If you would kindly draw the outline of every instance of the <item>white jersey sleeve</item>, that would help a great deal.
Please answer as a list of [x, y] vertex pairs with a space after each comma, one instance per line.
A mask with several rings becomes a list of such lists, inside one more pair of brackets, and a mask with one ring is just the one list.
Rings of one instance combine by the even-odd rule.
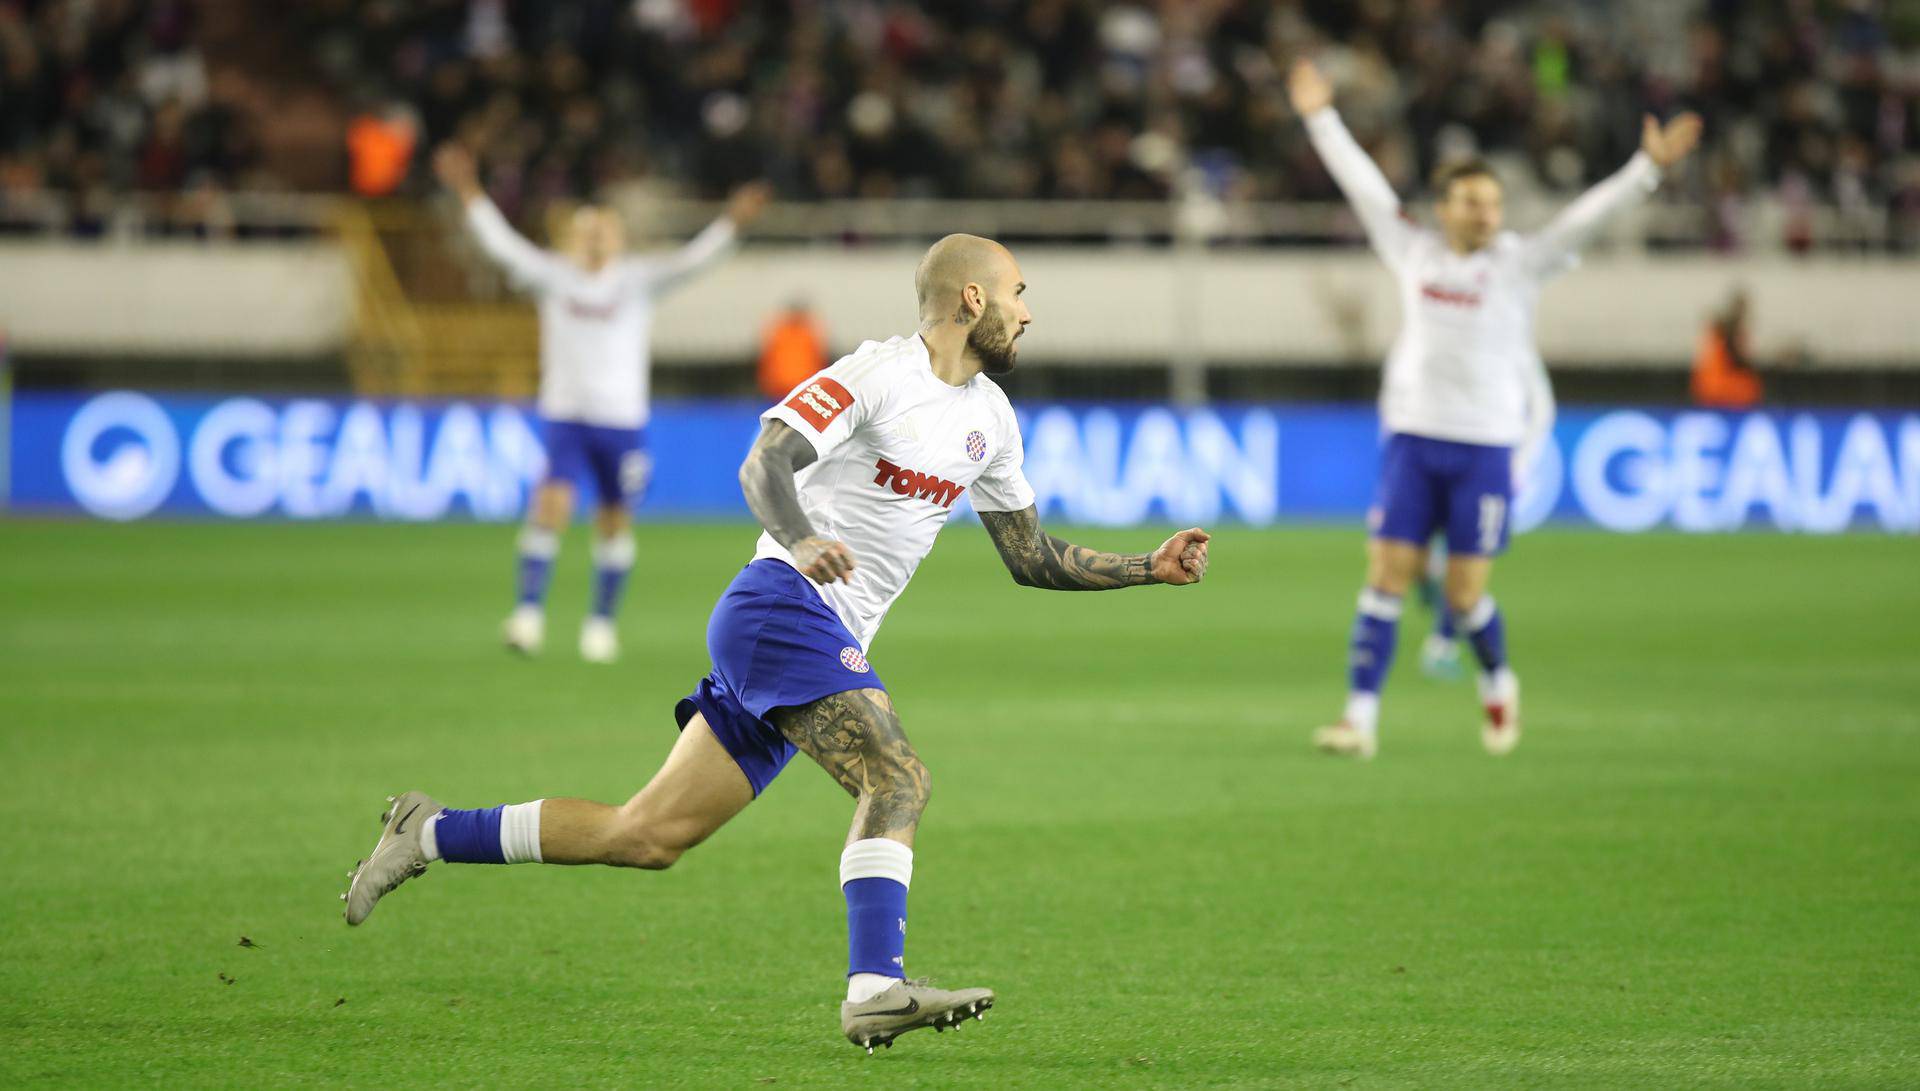
[[502, 267], [517, 286], [537, 292], [549, 290], [563, 275], [564, 259], [540, 248], [515, 231], [491, 200], [483, 195], [466, 202], [465, 213], [470, 227], [482, 248], [493, 261]]
[[1613, 217], [1642, 201], [1657, 189], [1661, 180], [1660, 169], [1645, 152], [1638, 152], [1622, 169], [1593, 187], [1568, 206], [1543, 229], [1525, 240], [1523, 260], [1528, 271], [1539, 280], [1556, 276], [1577, 266], [1580, 251], [1590, 243]]
[[678, 249], [662, 255], [631, 259], [629, 270], [637, 289], [654, 298], [666, 295], [707, 270], [725, 258], [737, 247], [738, 231], [732, 220], [723, 216], [712, 222], [691, 240]]
[[1017, 419], [1010, 405], [1002, 394], [1000, 401], [1002, 410], [996, 423], [1000, 441], [994, 445], [995, 451], [984, 472], [972, 485], [971, 502], [975, 511], [1008, 512], [1022, 511], [1036, 503], [1035, 492], [1023, 473], [1024, 449]]
[[762, 422], [780, 420], [806, 439], [822, 459], [853, 437], [858, 430], [876, 415], [887, 393], [886, 385], [874, 379], [875, 354], [855, 352], [798, 384], [782, 401], [761, 413]]
[[1400, 201], [1385, 176], [1350, 134], [1333, 107], [1327, 107], [1308, 117], [1305, 122], [1311, 143], [1364, 226], [1373, 249], [1392, 267], [1399, 268], [1421, 235], [1421, 230], [1402, 214]]

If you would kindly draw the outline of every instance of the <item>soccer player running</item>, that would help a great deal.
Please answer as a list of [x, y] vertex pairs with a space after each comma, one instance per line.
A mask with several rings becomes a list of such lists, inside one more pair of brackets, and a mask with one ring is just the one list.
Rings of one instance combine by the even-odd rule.
[[541, 367], [538, 403], [549, 463], [545, 479], [536, 487], [518, 540], [518, 603], [503, 626], [506, 647], [523, 654], [537, 654], [545, 637], [544, 603], [561, 538], [573, 514], [575, 480], [585, 474], [594, 488], [592, 603], [580, 633], [579, 652], [588, 662], [609, 663], [619, 656], [615, 614], [636, 554], [630, 528], [632, 512], [651, 474], [644, 433], [649, 416], [649, 338], [655, 304], [669, 292], [715, 264], [732, 250], [739, 232], [759, 216], [771, 192], [765, 184], [753, 183], [734, 192], [725, 213], [679, 250], [661, 256], [625, 257], [623, 224], [614, 210], [598, 205], [583, 205], [573, 213], [559, 252], [542, 250], [514, 231], [480, 186], [473, 157], [462, 146], [450, 143], [437, 150], [433, 164], [440, 179], [462, 202], [469, 227], [485, 252], [538, 301]]
[[682, 734], [652, 781], [623, 806], [560, 797], [475, 810], [449, 810], [418, 791], [392, 798], [376, 848], [350, 875], [345, 920], [360, 925], [381, 898], [432, 863], [541, 863], [666, 868], [747, 806], [800, 750], [818, 762], [856, 801], [838, 873], [847, 907], [850, 959], [841, 1022], [846, 1038], [870, 1051], [913, 1029], [954, 1026], [993, 1005], [990, 989], [941, 990], [903, 976], [906, 912], [915, 833], [929, 796], [929, 778], [867, 653], [878, 628], [963, 493], [968, 495], [1016, 583], [1053, 590], [1101, 590], [1159, 583], [1197, 584], [1208, 570], [1208, 535], [1198, 528], [1179, 532], [1151, 553], [1115, 555], [1069, 544], [1043, 531], [1022, 467], [1023, 448], [1012, 407], [990, 376], [1011, 372], [1029, 315], [1021, 271], [1009, 251], [986, 238], [953, 234], [930, 248], [915, 273], [921, 329], [914, 335], [867, 343], [805, 382], [762, 416], [763, 428], [739, 472], [746, 500], [764, 529], [753, 558], [725, 590], [710, 618], [707, 640], [713, 668], [675, 708]]
[[1315, 733], [1316, 746], [1331, 753], [1370, 758], [1376, 754], [1379, 692], [1392, 659], [1403, 598], [1419, 577], [1428, 540], [1441, 532], [1447, 548], [1442, 596], [1479, 660], [1484, 746], [1492, 754], [1510, 753], [1519, 739], [1519, 682], [1508, 662], [1503, 618], [1488, 590], [1492, 562], [1507, 544], [1516, 446], [1527, 459], [1551, 424], [1551, 392], [1531, 333], [1540, 290], [1548, 280], [1576, 265], [1578, 252], [1611, 217], [1643, 200], [1700, 139], [1701, 119], [1687, 112], [1663, 126], [1646, 116], [1640, 150], [1623, 169], [1588, 191], [1537, 233], [1525, 236], [1502, 230], [1502, 188], [1488, 166], [1476, 160], [1444, 167], [1437, 178], [1437, 233], [1407, 219], [1389, 183], [1350, 135], [1332, 106], [1333, 88], [1315, 65], [1302, 59], [1290, 71], [1290, 98], [1323, 162], [1358, 214], [1373, 248], [1399, 279], [1403, 325], [1386, 364], [1381, 400], [1385, 442], [1377, 502], [1372, 512], [1367, 571], [1351, 641], [1349, 695], [1340, 721]]

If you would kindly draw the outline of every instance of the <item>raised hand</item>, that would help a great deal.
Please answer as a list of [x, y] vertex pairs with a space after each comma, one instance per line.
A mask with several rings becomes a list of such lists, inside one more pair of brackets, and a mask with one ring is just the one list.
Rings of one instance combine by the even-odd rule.
[[464, 201], [482, 193], [474, 157], [465, 147], [454, 141], [449, 141], [440, 145], [435, 151], [433, 157], [433, 168], [440, 181]]
[[844, 580], [856, 569], [853, 553], [842, 542], [819, 536], [803, 538], [794, 544], [791, 551], [796, 564], [802, 573], [819, 583], [831, 583], [837, 580]]
[[1333, 103], [1333, 86], [1312, 61], [1303, 58], [1295, 62], [1289, 74], [1288, 84], [1289, 96], [1294, 109], [1302, 118], [1316, 113]]
[[1179, 585], [1198, 583], [1204, 578], [1208, 565], [1208, 543], [1211, 535], [1199, 528], [1192, 528], [1176, 534], [1155, 551], [1149, 559], [1150, 572], [1154, 579], [1166, 584]]
[[1662, 170], [1666, 170], [1686, 157], [1698, 144], [1704, 124], [1698, 114], [1688, 111], [1677, 116], [1662, 127], [1651, 114], [1643, 116], [1643, 132], [1641, 148]]
[[740, 228], [745, 228], [758, 219], [771, 199], [773, 191], [771, 185], [764, 181], [755, 181], [741, 186], [734, 190], [729, 197], [724, 215]]

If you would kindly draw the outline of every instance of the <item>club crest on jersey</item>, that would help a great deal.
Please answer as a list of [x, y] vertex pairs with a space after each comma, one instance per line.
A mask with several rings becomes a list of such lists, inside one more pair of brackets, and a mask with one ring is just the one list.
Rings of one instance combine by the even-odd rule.
[[883, 458], [876, 460], [877, 476], [873, 479], [876, 485], [890, 488], [895, 494], [927, 500], [944, 508], [949, 508], [965, 490], [965, 486], [931, 474], [902, 467]]
[[970, 461], [979, 462], [984, 459], [987, 449], [986, 439], [983, 433], [977, 429], [969, 432], [965, 438], [965, 448]]
[[848, 670], [859, 673], [870, 673], [870, 667], [865, 656], [857, 647], [847, 646], [840, 651], [839, 656], [842, 665]]
[[842, 385], [830, 377], [820, 376], [803, 386], [786, 404], [818, 432], [824, 432], [837, 417], [853, 404], [854, 399]]

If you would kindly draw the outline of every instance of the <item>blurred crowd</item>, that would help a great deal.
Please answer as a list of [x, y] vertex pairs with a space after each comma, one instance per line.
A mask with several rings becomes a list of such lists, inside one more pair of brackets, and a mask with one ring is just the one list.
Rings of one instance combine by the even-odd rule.
[[6, 221], [29, 222], [40, 216], [61, 217], [65, 227], [82, 234], [104, 231], [129, 191], [164, 195], [153, 224], [157, 230], [219, 231], [229, 218], [224, 196], [235, 189], [267, 186], [256, 136], [260, 123], [230, 73], [210, 70], [198, 46], [198, 9], [190, 0], [0, 0], [0, 209]]
[[[1413, 193], [1438, 159], [1471, 151], [1494, 156], [1516, 185], [1566, 192], [1605, 175], [1632, 154], [1640, 111], [1701, 110], [1710, 136], [1686, 186], [1732, 232], [1742, 203], [1773, 196], [1790, 208], [1920, 212], [1920, 4], [1872, 0], [938, 0], [307, 0], [277, 6], [259, 30], [290, 39], [302, 60], [285, 77], [319, 82], [340, 108], [334, 173], [294, 184], [377, 193], [425, 189], [424, 147], [454, 137], [479, 150], [489, 186], [512, 212], [635, 177], [710, 197], [749, 177], [770, 177], [784, 197], [1158, 198], [1195, 189], [1228, 200], [1328, 198], [1333, 192], [1286, 107], [1281, 80], [1290, 57], [1310, 51], [1337, 77], [1341, 110], [1402, 191]], [[0, 194], [36, 185], [70, 193], [231, 187], [264, 176], [254, 132], [274, 119], [237, 112], [194, 50], [194, 4], [183, 0], [0, 0]]]

